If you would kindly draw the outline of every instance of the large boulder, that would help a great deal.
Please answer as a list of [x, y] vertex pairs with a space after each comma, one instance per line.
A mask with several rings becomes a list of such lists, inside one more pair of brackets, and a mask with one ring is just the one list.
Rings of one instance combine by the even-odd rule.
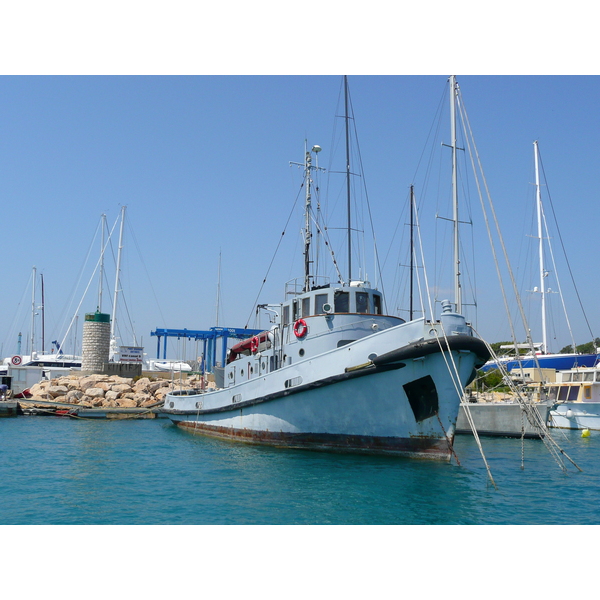
[[135, 408], [139, 405], [138, 404], [136, 400], [132, 398], [119, 398], [116, 402], [117, 406], [123, 408]]
[[132, 391], [132, 387], [128, 384], [120, 383], [118, 384], [113, 384], [110, 389], [118, 394], [123, 394], [128, 393]]
[[85, 395], [89, 397], [90, 398], [104, 398], [105, 392], [102, 388], [96, 387], [90, 387], [85, 390]]
[[65, 386], [59, 385], [52, 385], [47, 388], [47, 393], [51, 395], [54, 399], [60, 396], [64, 396], [68, 393], [69, 389]]
[[77, 389], [75, 389], [68, 391], [66, 395], [67, 401], [67, 402], [72, 403], [77, 403], [82, 398], [84, 394], [81, 390]]

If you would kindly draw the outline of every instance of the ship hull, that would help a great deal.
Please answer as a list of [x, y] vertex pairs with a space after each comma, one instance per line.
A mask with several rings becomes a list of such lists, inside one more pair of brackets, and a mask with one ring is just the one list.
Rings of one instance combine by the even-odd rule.
[[[265, 376], [230, 388], [195, 394], [175, 392], [166, 396], [164, 413], [178, 426], [196, 433], [234, 440], [281, 447], [397, 455], [447, 460], [451, 458], [455, 428], [463, 387], [468, 384], [488, 355], [482, 340], [466, 335], [450, 336], [447, 343], [436, 339], [406, 345], [375, 356], [370, 346], [375, 340], [362, 340], [350, 346], [278, 370]], [[453, 363], [456, 367], [459, 385], [448, 369]], [[356, 356], [372, 356], [365, 362], [356, 364]]]

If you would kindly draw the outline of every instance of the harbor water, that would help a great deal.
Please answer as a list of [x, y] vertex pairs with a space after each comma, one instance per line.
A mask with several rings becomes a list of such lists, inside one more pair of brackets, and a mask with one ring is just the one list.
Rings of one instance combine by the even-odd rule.
[[0, 522], [4, 525], [412, 525], [587, 525], [600, 523], [600, 431], [584, 439], [579, 431], [553, 431], [553, 438], [583, 471], [579, 472], [568, 460], [565, 474], [540, 440], [481, 438], [483, 449], [498, 489], [491, 485], [474, 437], [457, 435], [455, 449], [460, 464], [377, 456], [346, 455], [262, 447], [192, 435], [161, 419], [129, 421], [93, 420], [30, 416], [0, 420], [1, 464]]

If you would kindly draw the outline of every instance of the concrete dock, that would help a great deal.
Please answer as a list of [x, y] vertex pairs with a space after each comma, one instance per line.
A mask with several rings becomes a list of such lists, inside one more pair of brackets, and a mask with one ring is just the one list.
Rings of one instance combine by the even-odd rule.
[[[530, 423], [526, 413], [518, 402], [504, 401], [506, 402], [491, 402], [461, 403], [456, 428], [456, 434], [473, 434], [466, 413], [466, 409], [470, 411], [478, 435], [483, 436], [517, 437], [534, 438], [540, 439], [545, 433]], [[538, 411], [543, 423], [548, 424], [550, 408], [546, 403], [534, 403], [533, 408]]]

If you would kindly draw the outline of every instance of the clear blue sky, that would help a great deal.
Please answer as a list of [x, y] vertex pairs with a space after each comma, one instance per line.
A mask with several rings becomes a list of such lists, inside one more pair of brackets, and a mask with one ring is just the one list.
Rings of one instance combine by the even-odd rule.
[[[69, 28], [57, 18], [51, 35], [43, 26], [43, 12], [29, 23], [28, 36], [43, 32], [42, 43], [6, 66], [0, 82], [0, 192], [3, 201], [4, 249], [0, 339], [3, 357], [15, 352], [17, 331], [28, 337], [31, 301], [29, 282], [33, 265], [45, 280], [46, 342], [61, 338], [95, 266], [100, 242], [97, 238], [85, 263], [102, 212], [113, 226], [122, 205], [128, 206], [122, 282], [127, 308], [118, 307], [120, 320], [129, 315], [150, 356], [156, 351], [149, 333], [157, 327], [205, 329], [215, 324], [218, 259], [222, 254], [220, 325], [245, 326], [299, 190], [299, 172], [288, 161], [302, 161], [304, 140], [322, 145], [321, 165], [333, 160], [332, 130], [339, 131], [341, 73], [348, 73], [369, 199], [381, 258], [387, 257], [383, 278], [391, 313], [405, 301], [396, 298], [397, 276], [394, 264], [401, 261], [408, 185], [415, 182], [420, 199], [424, 241], [432, 253], [428, 261], [430, 283], [442, 264], [441, 243], [449, 232], [434, 215], [447, 216], [447, 170], [429, 185], [427, 199], [417, 168], [439, 105], [447, 112], [447, 73], [454, 65], [446, 53], [415, 61], [402, 54], [402, 66], [388, 50], [416, 49], [414, 33], [404, 42], [390, 42], [391, 24], [381, 22], [382, 34], [361, 37], [370, 49], [360, 54], [355, 45], [343, 52], [341, 31], [325, 40], [323, 25], [315, 25], [307, 40], [296, 27], [284, 41], [281, 31], [270, 39], [268, 55], [252, 62], [266, 43], [258, 28], [252, 44], [226, 45], [243, 27], [244, 14], [232, 20], [228, 38], [207, 33], [208, 19], [194, 41], [192, 31], [200, 16], [176, 19], [186, 35], [173, 33], [157, 13], [138, 15], [138, 23], [163, 27], [164, 35], [152, 37], [146, 27], [126, 43], [121, 26], [101, 27], [109, 21], [104, 14], [87, 41], [79, 30], [76, 46], [69, 46], [62, 34]], [[594, 335], [600, 336], [600, 314], [596, 306], [598, 285], [590, 268], [600, 208], [598, 204], [600, 79], [597, 75], [569, 76], [505, 75], [524, 71], [518, 58], [485, 62], [465, 62], [465, 41], [456, 41], [457, 64], [466, 73], [503, 73], [499, 75], [462, 75], [456, 70], [490, 190], [523, 292], [537, 284], [537, 274], [529, 275], [523, 247], [533, 232], [533, 140], [538, 140], [553, 202], [575, 278]], [[477, 328], [491, 342], [509, 337], [475, 192], [470, 188], [476, 245]], [[284, 281], [301, 274], [299, 236], [300, 212], [296, 210], [258, 302], [281, 301]], [[566, 271], [560, 271], [577, 344], [590, 337]], [[524, 73], [569, 73], [565, 53], [559, 62], [546, 59], [537, 70], [532, 56], [528, 54]], [[553, 297], [554, 351], [569, 343], [557, 301]], [[80, 311], [79, 334], [84, 313], [96, 310], [98, 285], [95, 279]], [[524, 293], [535, 340], [540, 338], [534, 301]], [[442, 116], [438, 144], [449, 142], [447, 117]], [[115, 268], [107, 265], [109, 286], [104, 301], [110, 303]], [[15, 36], [12, 57], [23, 40]], [[123, 22], [137, 18], [128, 9]], [[523, 36], [512, 45], [525, 48]], [[429, 35], [445, 31], [440, 23]], [[525, 35], [526, 26], [512, 26]], [[190, 43], [196, 52], [183, 52]]]

